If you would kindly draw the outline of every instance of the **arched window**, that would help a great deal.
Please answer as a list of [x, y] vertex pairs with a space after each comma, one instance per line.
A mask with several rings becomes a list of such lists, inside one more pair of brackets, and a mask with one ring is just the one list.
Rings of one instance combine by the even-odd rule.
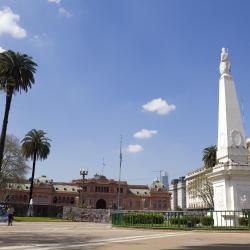
[[53, 203], [57, 203], [57, 198], [56, 195], [53, 199]]
[[23, 202], [26, 202], [24, 203], [28, 202], [28, 197], [29, 196], [25, 195], [23, 197]]

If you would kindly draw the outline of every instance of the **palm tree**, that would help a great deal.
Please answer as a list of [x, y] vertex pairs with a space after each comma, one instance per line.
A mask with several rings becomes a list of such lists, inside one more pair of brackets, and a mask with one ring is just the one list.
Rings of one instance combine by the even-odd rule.
[[36, 67], [37, 65], [30, 56], [9, 50], [0, 54], [0, 85], [1, 89], [5, 91], [6, 95], [6, 99], [4, 116], [0, 140], [0, 175], [1, 173], [2, 164], [5, 142], [6, 135], [7, 129], [8, 119], [13, 93], [24, 91], [27, 92], [29, 88], [31, 88], [33, 83], [35, 82], [34, 78], [34, 74], [36, 71]]
[[206, 168], [211, 168], [215, 166], [217, 162], [216, 157], [217, 146], [215, 145], [208, 147], [203, 150], [203, 155], [202, 159]]
[[21, 140], [22, 146], [22, 153], [24, 157], [28, 159], [29, 158], [33, 160], [32, 174], [31, 181], [30, 190], [29, 201], [29, 205], [32, 198], [33, 191], [33, 187], [35, 170], [36, 160], [45, 160], [48, 156], [50, 152], [50, 142], [49, 144], [50, 139], [47, 137], [45, 131], [33, 129], [27, 133], [22, 141]]

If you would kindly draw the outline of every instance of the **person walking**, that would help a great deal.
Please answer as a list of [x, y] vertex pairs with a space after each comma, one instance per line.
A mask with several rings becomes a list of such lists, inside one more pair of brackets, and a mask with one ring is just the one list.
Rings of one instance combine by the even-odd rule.
[[8, 207], [7, 211], [8, 217], [8, 226], [12, 226], [13, 219], [14, 209], [13, 207]]

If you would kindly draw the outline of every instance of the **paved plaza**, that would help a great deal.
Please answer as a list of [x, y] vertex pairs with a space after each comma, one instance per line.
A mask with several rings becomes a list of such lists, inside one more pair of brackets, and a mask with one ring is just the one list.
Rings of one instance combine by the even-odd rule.
[[129, 229], [123, 229], [113, 228], [108, 224], [81, 223], [61, 222], [53, 223], [19, 222], [10, 227], [2, 223], [0, 225], [0, 250], [28, 250], [32, 249], [39, 250], [62, 249], [88, 249], [107, 250], [111, 249], [120, 250], [160, 250], [175, 249], [188, 250], [192, 249], [197, 250], [213, 250], [217, 249], [222, 250], [227, 250], [250, 249], [250, 233], [246, 232], [222, 232], [182, 231], [151, 230]]

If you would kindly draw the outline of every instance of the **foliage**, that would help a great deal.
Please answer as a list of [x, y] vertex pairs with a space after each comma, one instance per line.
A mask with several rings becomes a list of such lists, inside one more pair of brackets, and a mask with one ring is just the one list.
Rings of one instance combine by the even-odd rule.
[[212, 217], [210, 216], [204, 216], [202, 217], [201, 218], [201, 224], [205, 226], [212, 226], [214, 223], [214, 221]]
[[33, 62], [32, 58], [26, 55], [21, 53], [8, 50], [0, 54], [0, 88], [6, 92], [6, 99], [4, 115], [0, 140], [0, 175], [2, 170], [3, 158], [6, 136], [7, 128], [9, 113], [11, 105], [12, 97], [15, 92], [19, 92], [23, 91], [27, 92], [29, 88], [31, 88], [33, 83], [35, 82], [34, 77], [34, 73], [36, 72], [36, 68], [37, 64]]
[[239, 220], [239, 225], [243, 226], [247, 226], [248, 224], [248, 218], [244, 217], [240, 217]]
[[146, 213], [140, 212], [138, 213], [129, 213], [123, 214], [122, 219], [123, 217], [123, 222], [126, 224], [163, 224], [164, 220], [164, 218], [163, 214], [159, 213]]
[[5, 200], [8, 195], [10, 190], [6, 189], [8, 182], [18, 182], [19, 180], [24, 178], [29, 168], [26, 163], [26, 161], [21, 152], [21, 146], [19, 140], [15, 136], [11, 135], [7, 135], [6, 140], [5, 148], [3, 158], [2, 172], [0, 178], [0, 189], [1, 189], [5, 191], [1, 192], [0, 198], [0, 202], [5, 202]]
[[33, 160], [32, 173], [30, 190], [29, 201], [29, 203], [32, 198], [34, 180], [35, 169], [36, 161], [37, 159], [44, 160], [47, 158], [50, 152], [50, 142], [49, 144], [50, 139], [47, 137], [45, 131], [33, 129], [27, 133], [22, 141], [22, 152], [23, 156], [27, 158], [31, 158]]
[[212, 170], [210, 169], [205, 169], [199, 173], [193, 178], [187, 181], [187, 189], [189, 196], [194, 198], [196, 197], [202, 200], [206, 206], [208, 208], [212, 209], [214, 206], [213, 195], [214, 197], [213, 187], [212, 182], [208, 179], [207, 174]]
[[49, 144], [50, 139], [47, 137], [46, 136], [46, 132], [40, 130], [33, 129], [27, 133], [22, 141], [22, 153], [24, 157], [34, 159], [34, 155], [36, 154], [36, 159], [45, 160], [48, 156], [50, 152], [50, 142]]
[[203, 150], [203, 155], [202, 159], [206, 168], [211, 168], [215, 166], [217, 162], [216, 155], [217, 150], [217, 146], [215, 145], [208, 147]]
[[34, 73], [36, 72], [36, 68], [37, 64], [32, 60], [32, 58], [25, 54], [8, 50], [0, 54], [0, 75], [1, 85], [3, 89], [7, 92], [8, 91], [16, 92], [17, 91], [21, 92], [21, 90], [27, 92], [29, 88], [31, 88], [33, 83], [35, 82], [34, 77]]
[[173, 217], [169, 219], [169, 222], [174, 225], [179, 225], [177, 224], [184, 225], [188, 225], [186, 224], [191, 223], [193, 225], [199, 224], [200, 222], [200, 217], [198, 216], [182, 216], [178, 217]]

